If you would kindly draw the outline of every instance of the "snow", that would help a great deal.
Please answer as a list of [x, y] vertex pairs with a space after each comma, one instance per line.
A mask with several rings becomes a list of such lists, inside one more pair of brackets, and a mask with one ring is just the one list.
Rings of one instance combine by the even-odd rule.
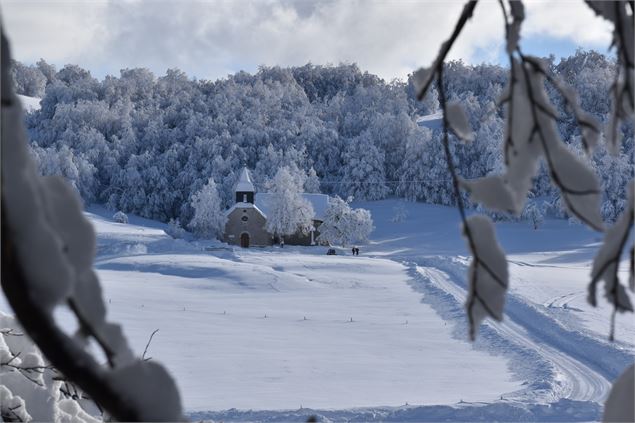
[[418, 117], [416, 120], [417, 125], [431, 129], [429, 130], [441, 129], [443, 122], [443, 112], [437, 112], [435, 113]]
[[229, 216], [235, 209], [246, 208], [253, 208], [257, 210], [262, 216], [266, 218], [266, 214], [257, 206], [254, 204], [247, 202], [240, 202], [233, 204], [229, 209], [225, 211], [225, 216]]
[[16, 95], [20, 101], [21, 104], [26, 113], [32, 112], [40, 109], [41, 107], [40, 103], [41, 99], [42, 98], [30, 97], [22, 95]]
[[[519, 382], [510, 380], [505, 361], [474, 350], [465, 340], [457, 340], [432, 309], [421, 304], [419, 295], [413, 295], [404, 265], [389, 260], [344, 256], [325, 256], [325, 248], [295, 247], [276, 249], [224, 250], [217, 257], [209, 253], [186, 251], [184, 246], [168, 253], [159, 245], [153, 248], [152, 237], [148, 246], [150, 254], [123, 256], [98, 261], [97, 266], [113, 320], [122, 321], [137, 352], [141, 352], [152, 329], [161, 328], [150, 348], [150, 355], [164, 363], [176, 377], [183, 394], [186, 409], [191, 411], [230, 408], [281, 409], [301, 406], [339, 408], [410, 403], [454, 403], [460, 400], [486, 401], [496, 399], [501, 392], [519, 389]], [[109, 232], [114, 223], [95, 219], [98, 233]], [[469, 384], [473, 377], [489, 381], [486, 387]], [[473, 369], [468, 360], [480, 364]], [[465, 388], [457, 391], [457, 384]]]
[[241, 173], [235, 187], [234, 192], [256, 192], [250, 176], [248, 169], [245, 167], [241, 169]]
[[[467, 293], [468, 252], [460, 233], [458, 214], [453, 208], [405, 202], [407, 212], [402, 221], [393, 222], [394, 207], [404, 202], [393, 200], [352, 203], [371, 211], [376, 228], [357, 258], [342, 248], [336, 256], [325, 256], [325, 247], [275, 247], [242, 249], [215, 242], [173, 240], [162, 232], [166, 225], [129, 215], [129, 224], [112, 222], [112, 212], [93, 206], [86, 215], [96, 228], [98, 246], [96, 268], [102, 284], [110, 320], [121, 322], [133, 350], [140, 357], [151, 333], [158, 328], [146, 355], [167, 366], [181, 392], [184, 409], [195, 419], [240, 420], [302, 420], [304, 415], [317, 414], [337, 419], [460, 420], [597, 420], [611, 383], [632, 361], [635, 333], [633, 314], [619, 314], [616, 319], [616, 343], [607, 342], [611, 308], [602, 297], [596, 309], [584, 301], [593, 257], [601, 243], [601, 236], [579, 225], [547, 218], [538, 231], [526, 222], [496, 224], [497, 239], [509, 257], [510, 289], [502, 323], [484, 321], [475, 344], [468, 343], [464, 303]], [[74, 328], [70, 315], [59, 313], [67, 328]], [[1, 300], [0, 311], [9, 307]], [[627, 274], [625, 263], [619, 274]]]

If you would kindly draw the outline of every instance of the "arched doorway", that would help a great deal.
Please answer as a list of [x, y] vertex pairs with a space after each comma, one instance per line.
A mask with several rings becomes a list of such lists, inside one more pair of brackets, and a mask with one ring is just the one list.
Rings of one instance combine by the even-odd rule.
[[243, 248], [248, 248], [249, 246], [250, 238], [248, 233], [245, 232], [241, 234], [240, 239], [240, 246]]

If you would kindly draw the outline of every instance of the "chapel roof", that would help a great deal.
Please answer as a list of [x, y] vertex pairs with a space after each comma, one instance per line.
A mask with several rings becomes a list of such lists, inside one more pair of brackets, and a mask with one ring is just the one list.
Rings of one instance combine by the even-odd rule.
[[240, 174], [239, 178], [235, 187], [235, 192], [256, 192], [250, 176], [248, 169], [245, 167], [243, 167]]

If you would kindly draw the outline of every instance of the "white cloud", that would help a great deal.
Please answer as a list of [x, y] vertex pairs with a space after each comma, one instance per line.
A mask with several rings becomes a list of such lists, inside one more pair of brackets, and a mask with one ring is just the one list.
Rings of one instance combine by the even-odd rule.
[[557, 1], [537, 0], [527, 2], [527, 21], [523, 29], [526, 36], [536, 35], [549, 36], [562, 39], [568, 39], [582, 45], [598, 48], [605, 48], [611, 43], [611, 27], [608, 21], [596, 16], [592, 10], [577, 0], [561, 0]]
[[2, 19], [5, 33], [11, 43], [13, 56], [27, 62], [35, 62], [41, 57], [63, 63], [77, 59], [85, 51], [89, 49], [92, 42], [103, 30], [101, 17], [107, 5], [105, 1], [78, 2], [68, 1], [47, 2], [27, 0], [6, 0], [1, 3]]
[[[168, 68], [177, 67], [200, 78], [217, 78], [241, 69], [252, 71], [260, 64], [285, 66], [290, 65], [357, 62], [361, 68], [386, 78], [403, 77], [416, 68], [430, 63], [442, 42], [451, 32], [463, 6], [463, 2], [403, 0], [327, 0], [320, 2], [301, 0], [128, 1], [42, 2], [9, 0], [2, 3], [8, 33], [14, 45], [14, 57], [28, 63], [42, 57], [56, 64], [76, 63], [98, 74], [117, 73], [120, 68], [144, 66], [161, 75]], [[581, 1], [574, 3], [530, 2], [524, 36], [539, 34], [568, 39], [585, 46], [607, 44], [609, 36], [606, 24], [594, 17]], [[482, 1], [450, 55], [468, 62], [485, 60], [496, 61], [502, 44], [503, 28], [501, 14], [496, 1]]]

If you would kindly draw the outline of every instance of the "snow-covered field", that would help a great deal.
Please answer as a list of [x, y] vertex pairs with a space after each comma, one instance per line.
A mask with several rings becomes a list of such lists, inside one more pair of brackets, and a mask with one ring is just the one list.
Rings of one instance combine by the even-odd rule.
[[[174, 240], [163, 233], [163, 224], [131, 216], [129, 224], [112, 223], [111, 212], [95, 206], [87, 213], [99, 234], [96, 264], [108, 303], [110, 320], [121, 322], [135, 350], [141, 354], [152, 331], [158, 329], [147, 354], [168, 366], [181, 390], [186, 409], [195, 419], [250, 420], [294, 420], [313, 413], [335, 420], [474, 420], [478, 418], [512, 420], [597, 420], [611, 380], [634, 358], [635, 326], [632, 315], [617, 315], [617, 343], [606, 342], [611, 309], [606, 304], [595, 310], [586, 304], [585, 293], [591, 260], [601, 238], [581, 226], [549, 220], [537, 231], [525, 223], [502, 223], [497, 226], [498, 236], [509, 255], [512, 286], [504, 324], [485, 324], [476, 343], [469, 344], [462, 305], [465, 298], [466, 250], [459, 231], [455, 209], [407, 202], [408, 215], [402, 223], [391, 222], [395, 200], [355, 204], [372, 211], [376, 228], [370, 244], [361, 246], [361, 255], [353, 258], [348, 250], [340, 250], [341, 256], [326, 256], [324, 247], [290, 247], [241, 250], [221, 244]], [[71, 329], [71, 320], [62, 312], [58, 313]], [[3, 299], [0, 310], [9, 310]]]

